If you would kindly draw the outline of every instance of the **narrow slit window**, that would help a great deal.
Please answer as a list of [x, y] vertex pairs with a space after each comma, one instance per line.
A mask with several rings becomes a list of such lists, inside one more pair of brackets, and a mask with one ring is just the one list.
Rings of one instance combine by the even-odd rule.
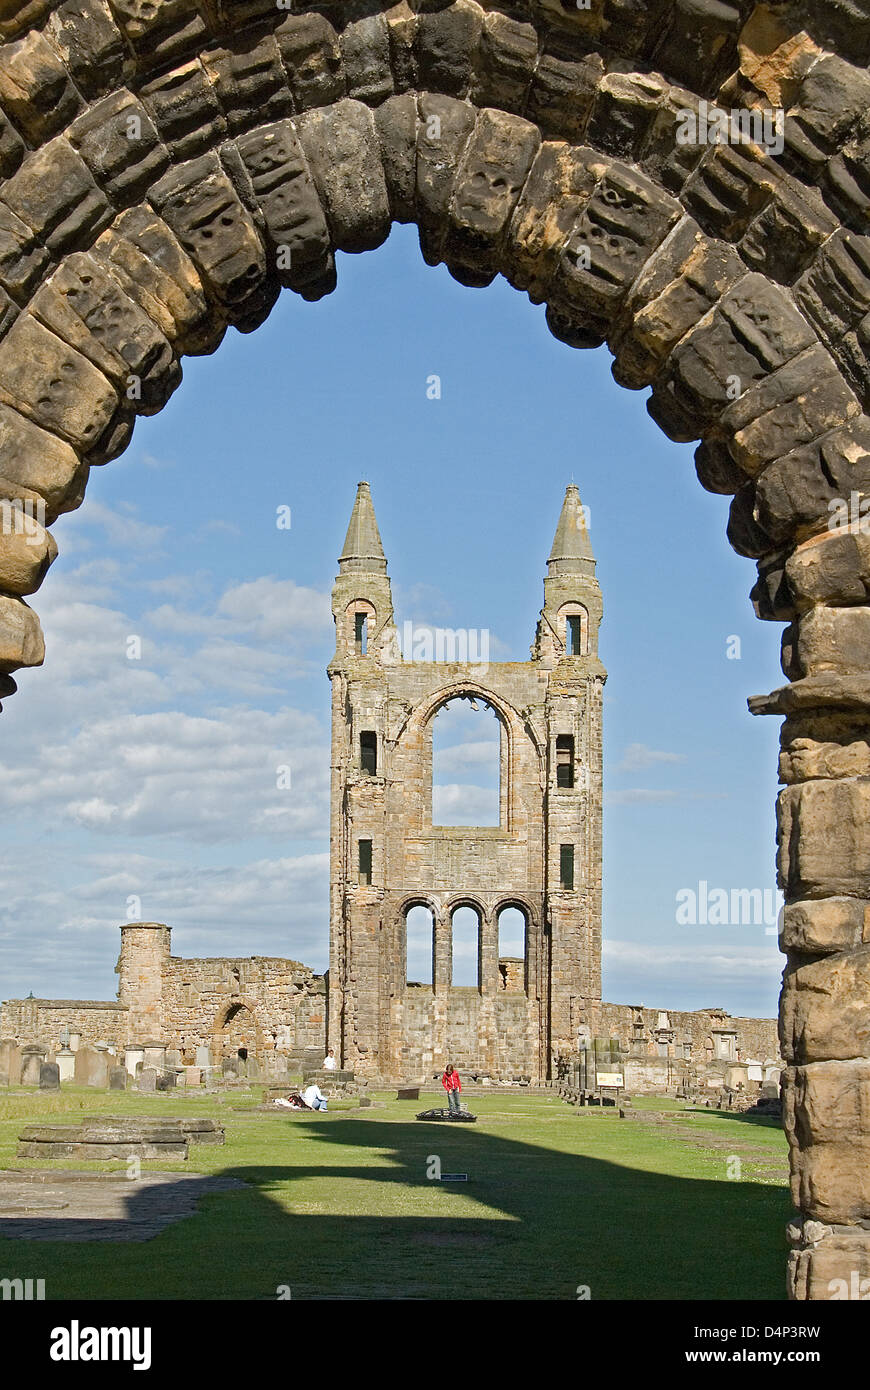
[[569, 616], [566, 620], [566, 654], [572, 656], [582, 655], [582, 629], [581, 616], [576, 616]]
[[560, 885], [563, 890], [574, 890], [574, 844], [561, 844], [560, 849]]
[[558, 735], [556, 741], [556, 769], [557, 787], [562, 788], [574, 788], [574, 735]]
[[358, 844], [358, 862], [359, 884], [365, 886], [372, 885], [372, 839], [359, 839]]
[[355, 647], [357, 654], [367, 655], [367, 633], [368, 619], [367, 614], [359, 612], [355, 614]]
[[362, 771], [368, 775], [373, 776], [377, 775], [377, 734], [373, 731], [362, 731], [360, 735], [360, 763]]

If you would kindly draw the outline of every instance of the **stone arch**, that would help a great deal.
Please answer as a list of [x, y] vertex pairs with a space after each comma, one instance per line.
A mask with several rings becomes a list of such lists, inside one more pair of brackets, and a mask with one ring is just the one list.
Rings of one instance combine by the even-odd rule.
[[[816, 1064], [834, 1061], [865, 1087], [866, 1029], [834, 1035], [828, 1013], [808, 1022], [806, 998], [831, 994], [830, 1018], [843, 1013], [844, 993], [868, 996], [863, 901], [870, 898], [867, 737], [870, 702], [870, 559], [859, 528], [829, 526], [832, 507], [869, 491], [870, 139], [863, 119], [870, 95], [870, 17], [846, 0], [795, 0], [782, 6], [611, 2], [582, 11], [564, 0], [523, 0], [507, 9], [470, 0], [296, 4], [290, 15], [269, 0], [94, 0], [86, 6], [31, 0], [0, 9], [0, 444], [0, 495], [23, 519], [0, 535], [0, 698], [15, 692], [13, 672], [44, 660], [40, 623], [28, 603], [57, 552], [47, 526], [82, 502], [90, 467], [115, 459], [129, 443], [136, 416], [159, 410], [180, 382], [182, 355], [214, 352], [230, 324], [247, 333], [263, 321], [283, 286], [315, 300], [335, 287], [334, 252], [375, 248], [395, 221], [416, 222], [427, 263], [443, 262], [464, 285], [485, 286], [499, 273], [546, 308], [551, 331], [575, 348], [609, 344], [616, 381], [632, 389], [651, 387], [650, 412], [671, 439], [700, 442], [695, 461], [702, 486], [732, 498], [728, 535], [736, 551], [760, 562], [752, 598], [758, 617], [789, 623], [782, 648], [786, 685], [753, 703], [754, 712], [785, 714], [780, 821], [783, 942], [791, 957], [782, 1011], [792, 1110], [800, 1111], [803, 1139], [792, 1143], [794, 1184], [807, 1216], [847, 1230], [848, 1257], [796, 1240], [791, 1285], [796, 1297], [826, 1297], [832, 1263], [870, 1272], [867, 1189], [836, 1176], [836, 1143], [812, 1144], [814, 1114], [846, 1143], [851, 1123]], [[679, 138], [717, 100], [727, 107], [784, 112], [780, 144], [704, 143]], [[838, 867], [824, 843], [832, 827], [847, 826]], [[826, 956], [848, 954], [835, 978]]]
[[260, 1057], [264, 1051], [263, 1033], [258, 1020], [255, 1002], [245, 997], [235, 996], [217, 1011], [212, 1028], [212, 1038], [213, 1054], [215, 1058], [240, 1055], [240, 1051], [244, 1050], [246, 1054]]

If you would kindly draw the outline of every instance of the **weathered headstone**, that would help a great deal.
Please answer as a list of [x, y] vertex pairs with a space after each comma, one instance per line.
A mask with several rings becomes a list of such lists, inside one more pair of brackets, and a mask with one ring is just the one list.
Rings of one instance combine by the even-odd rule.
[[38, 1086], [40, 1082], [40, 1069], [46, 1057], [46, 1049], [39, 1045], [30, 1044], [21, 1050], [21, 1084], [25, 1086]]
[[140, 1046], [132, 1046], [125, 1049], [125, 1065], [129, 1075], [135, 1078], [139, 1067], [144, 1065], [144, 1049]]
[[59, 1069], [57, 1063], [43, 1062], [40, 1067], [39, 1084], [40, 1089], [49, 1090], [59, 1089], [60, 1085], [60, 1078]]
[[61, 1047], [56, 1054], [56, 1059], [59, 1070], [61, 1084], [74, 1080], [75, 1072], [76, 1055], [69, 1047]]
[[207, 1068], [211, 1066], [211, 1053], [209, 1047], [205, 1046], [197, 1046], [196, 1051], [196, 1060], [195, 1065], [201, 1069]]
[[144, 1043], [144, 1052], [143, 1065], [148, 1068], [154, 1068], [158, 1070], [164, 1069], [166, 1062], [166, 1044], [158, 1041], [152, 1041]]
[[176, 1087], [177, 1074], [174, 1068], [167, 1068], [157, 1073], [155, 1086], [157, 1091], [165, 1091], [177, 1088]]
[[137, 1077], [137, 1089], [141, 1092], [154, 1092], [157, 1088], [156, 1084], [159, 1073], [155, 1068], [143, 1066]]
[[76, 1084], [99, 1088], [105, 1088], [108, 1083], [109, 1061], [108, 1054], [84, 1043], [75, 1054], [75, 1078]]
[[21, 1078], [21, 1051], [13, 1039], [6, 1039], [0, 1042], [0, 1085], [19, 1085]]
[[109, 1072], [109, 1089], [115, 1091], [125, 1091], [127, 1087], [128, 1072], [124, 1066], [112, 1067]]

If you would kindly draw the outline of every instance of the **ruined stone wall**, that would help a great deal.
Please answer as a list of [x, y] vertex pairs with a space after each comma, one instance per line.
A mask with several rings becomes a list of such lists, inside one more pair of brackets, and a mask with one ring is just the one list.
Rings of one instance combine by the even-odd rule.
[[111, 1002], [68, 1000], [27, 999], [5, 1001], [0, 1006], [0, 1038], [13, 1040], [20, 1045], [39, 1042], [53, 1052], [60, 1046], [62, 1032], [79, 1033], [84, 1043], [104, 1042], [118, 1049], [124, 1048], [128, 1039], [129, 1013], [126, 1007]]
[[576, 1000], [574, 1013], [577, 1036], [610, 1038], [618, 1040], [622, 1052], [635, 1057], [665, 1057], [689, 1061], [696, 1069], [712, 1062], [745, 1061], [751, 1058], [761, 1062], [781, 1060], [776, 1019], [733, 1017], [723, 1010], [683, 1011], [614, 1004], [598, 1000]]
[[164, 995], [164, 1036], [193, 1063], [197, 1046], [209, 1046], [215, 1059], [236, 1052], [235, 1042], [259, 1056], [270, 1051], [293, 1053], [309, 1048], [326, 1048], [326, 980], [298, 962], [289, 959], [256, 957], [187, 959], [171, 957]]

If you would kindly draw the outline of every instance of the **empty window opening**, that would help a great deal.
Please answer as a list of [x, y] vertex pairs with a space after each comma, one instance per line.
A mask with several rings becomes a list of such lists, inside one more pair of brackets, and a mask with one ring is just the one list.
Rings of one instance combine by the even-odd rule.
[[469, 907], [460, 907], [452, 914], [452, 985], [457, 986], [479, 986], [479, 948], [480, 926], [479, 917], [475, 910]]
[[561, 844], [560, 849], [560, 885], [563, 890], [574, 890], [574, 844]]
[[495, 712], [483, 702], [466, 697], [457, 697], [440, 708], [432, 723], [432, 824], [440, 826], [498, 826], [500, 822], [501, 773], [501, 724]]
[[362, 771], [368, 775], [375, 776], [377, 772], [377, 734], [373, 731], [362, 731], [360, 735], [360, 764]]
[[524, 915], [517, 907], [506, 907], [498, 914], [498, 948], [499, 988], [508, 992], [520, 992], [525, 989], [526, 941], [526, 920]]
[[363, 655], [367, 654], [367, 641], [368, 615], [362, 612], [355, 613], [355, 647], [357, 654]]
[[559, 735], [556, 740], [556, 766], [557, 786], [561, 788], [574, 788], [574, 735]]
[[360, 839], [358, 843], [358, 862], [359, 884], [366, 886], [372, 884], [372, 841], [368, 839]]
[[576, 616], [569, 616], [566, 620], [566, 654], [571, 656], [582, 655], [582, 625], [581, 616]]
[[409, 909], [405, 919], [406, 941], [406, 980], [409, 985], [433, 985], [434, 919], [431, 911], [420, 904]]

